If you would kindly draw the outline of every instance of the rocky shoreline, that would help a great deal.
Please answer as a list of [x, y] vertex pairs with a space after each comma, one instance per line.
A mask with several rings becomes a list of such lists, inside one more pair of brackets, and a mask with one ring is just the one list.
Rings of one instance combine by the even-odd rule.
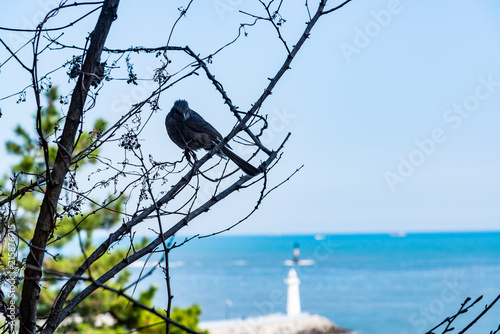
[[292, 317], [280, 313], [263, 316], [241, 319], [235, 319], [204, 322], [200, 323], [199, 327], [204, 330], [208, 330], [212, 334], [332, 334], [351, 333], [353, 332], [339, 327], [328, 319], [319, 315], [311, 315], [307, 313], [302, 313]]

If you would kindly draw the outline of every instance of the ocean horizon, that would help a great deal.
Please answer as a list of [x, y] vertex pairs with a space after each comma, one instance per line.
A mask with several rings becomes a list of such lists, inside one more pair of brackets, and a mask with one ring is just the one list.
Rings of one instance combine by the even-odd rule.
[[[290, 268], [294, 267], [301, 281], [300, 288], [301, 307], [303, 312], [322, 315], [344, 328], [352, 329], [361, 334], [396, 333], [406, 334], [426, 332], [449, 316], [454, 315], [467, 297], [474, 299], [482, 295], [483, 299], [473, 308], [453, 322], [457, 330], [461, 329], [484, 309], [485, 305], [491, 303], [500, 292], [500, 232], [448, 232], [440, 233], [350, 234], [285, 235], [281, 236], [234, 236], [224, 235], [190, 241], [170, 254], [170, 272], [174, 306], [183, 307], [197, 304], [202, 308], [201, 321], [254, 317], [275, 313], [286, 313], [286, 286], [284, 282]], [[500, 302], [471, 328], [471, 333], [488, 333], [500, 324]], [[154, 283], [159, 288], [154, 300], [156, 308], [165, 308], [166, 298], [163, 272], [159, 269], [150, 277], [146, 278], [144, 284]], [[134, 265], [133, 272], [156, 264], [157, 258]], [[300, 249], [300, 265], [293, 264], [293, 249], [297, 244]], [[176, 237], [175, 242], [182, 242], [185, 237]]]

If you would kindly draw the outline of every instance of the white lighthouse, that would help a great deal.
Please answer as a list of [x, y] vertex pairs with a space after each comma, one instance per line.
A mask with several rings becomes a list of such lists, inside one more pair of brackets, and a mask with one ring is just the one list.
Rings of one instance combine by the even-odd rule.
[[291, 268], [285, 281], [288, 287], [287, 292], [287, 315], [290, 317], [300, 314], [301, 310], [299, 288], [300, 281], [294, 268]]

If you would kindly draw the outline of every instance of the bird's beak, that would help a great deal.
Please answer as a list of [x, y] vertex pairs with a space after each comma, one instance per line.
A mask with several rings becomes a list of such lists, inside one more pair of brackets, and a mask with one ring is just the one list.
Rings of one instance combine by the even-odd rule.
[[184, 112], [183, 111], [183, 116], [185, 122], [188, 118], [189, 120], [190, 115], [190, 111], [188, 110]]

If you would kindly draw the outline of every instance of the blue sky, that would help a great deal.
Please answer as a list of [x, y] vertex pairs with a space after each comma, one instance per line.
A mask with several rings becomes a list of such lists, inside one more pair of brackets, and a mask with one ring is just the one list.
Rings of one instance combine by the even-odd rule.
[[[269, 115], [271, 130], [265, 138], [266, 144], [276, 147], [288, 131], [293, 132], [283, 159], [275, 171], [271, 182], [278, 183], [304, 163], [304, 168], [290, 181], [271, 194], [253, 217], [231, 232], [239, 234], [346, 233], [414, 231], [500, 230], [500, 141], [498, 127], [500, 123], [500, 24], [497, 19], [500, 5], [494, 1], [441, 1], [437, 2], [353, 0], [349, 5], [321, 19], [287, 73], [264, 105], [263, 112]], [[210, 69], [224, 85], [235, 104], [245, 109], [260, 95], [269, 77], [273, 76], [285, 57], [283, 46], [276, 42], [273, 29], [262, 25], [246, 29], [249, 35], [216, 57]], [[258, 8], [252, 0], [228, 1], [194, 1], [186, 18], [181, 19], [170, 45], [186, 45], [203, 54], [212, 52], [235, 36], [240, 22], [250, 20], [237, 11], [254, 11]], [[180, 157], [180, 152], [167, 138], [162, 121], [175, 99], [183, 98], [224, 134], [230, 130], [234, 120], [209, 82], [202, 75], [190, 78], [163, 96], [159, 106], [163, 109], [154, 115], [144, 136], [143, 148], [158, 160]], [[171, 24], [178, 14], [175, 9], [186, 2], [178, 1], [170, 9], [161, 1], [122, 2], [108, 41], [108, 46], [124, 48], [132, 45], [159, 46], [165, 44]], [[233, 197], [190, 226], [188, 232], [209, 232], [229, 225], [249, 211], [258, 193], [257, 189]], [[134, 86], [111, 83], [99, 93], [103, 101], [86, 117], [107, 117], [111, 122], [152, 87], [145, 82]], [[15, 2], [5, 3], [0, 18], [3, 26], [22, 26], [34, 21], [53, 0], [39, 0], [28, 6]], [[286, 20], [282, 31], [292, 46], [304, 28], [307, 15], [303, 6], [285, 2], [282, 14]], [[18, 105], [10, 101], [0, 101], [2, 129], [12, 129], [17, 122], [29, 122], [32, 105]], [[0, 72], [0, 91], [3, 97], [27, 81], [24, 73], [11, 62]], [[78, 41], [94, 26], [94, 15], [64, 37]], [[146, 73], [159, 64], [157, 58], [133, 58], [139, 73]], [[60, 59], [43, 59], [45, 68], [55, 67], [70, 56], [61, 52]], [[64, 87], [68, 79], [54, 74], [53, 81]], [[4, 130], [0, 135], [1, 143], [11, 137], [13, 133]], [[6, 51], [0, 48], [0, 63], [6, 60]], [[56, 20], [67, 20], [69, 15]]]

